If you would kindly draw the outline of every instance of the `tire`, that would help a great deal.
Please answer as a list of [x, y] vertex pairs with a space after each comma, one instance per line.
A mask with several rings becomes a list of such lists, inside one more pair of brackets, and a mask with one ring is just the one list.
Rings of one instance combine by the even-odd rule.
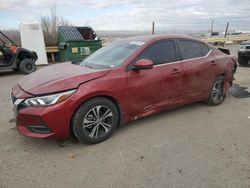
[[72, 123], [72, 131], [75, 137], [79, 139], [80, 142], [90, 144], [94, 144], [99, 143], [109, 138], [117, 126], [119, 117], [119, 113], [117, 108], [115, 104], [106, 98], [101, 97], [97, 97], [89, 100], [80, 106], [76, 112], [73, 118]]
[[244, 66], [248, 64], [249, 60], [249, 59], [245, 57], [240, 57], [239, 55], [238, 60], [239, 64]]
[[21, 61], [19, 67], [21, 72], [25, 74], [29, 74], [35, 71], [36, 69], [36, 65], [34, 61], [30, 59], [25, 59]]
[[224, 76], [219, 76], [214, 82], [213, 86], [209, 93], [209, 95], [206, 101], [205, 101], [208, 105], [215, 106], [220, 105], [224, 100], [226, 96], [224, 93], [225, 80]]

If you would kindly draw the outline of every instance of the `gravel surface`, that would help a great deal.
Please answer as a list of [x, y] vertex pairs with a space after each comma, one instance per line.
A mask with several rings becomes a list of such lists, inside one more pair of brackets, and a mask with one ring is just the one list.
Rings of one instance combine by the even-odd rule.
[[[250, 188], [250, 98], [237, 98], [229, 95], [222, 105], [215, 107], [207, 106], [202, 103], [196, 103], [165, 112], [132, 122], [123, 127], [119, 128], [111, 138], [104, 142], [96, 145], [87, 145], [76, 143], [70, 140], [65, 141], [32, 139], [21, 136], [17, 133], [14, 123], [8, 123], [13, 117], [10, 106], [9, 91], [23, 75], [10, 71], [0, 72], [0, 126], [0, 187], [21, 187], [25, 188], [34, 187], [82, 187], [91, 188], [112, 187], [116, 188], [121, 187], [155, 187], [194, 188], [198, 187], [215, 188]], [[250, 88], [250, 67], [238, 67], [235, 84]]]

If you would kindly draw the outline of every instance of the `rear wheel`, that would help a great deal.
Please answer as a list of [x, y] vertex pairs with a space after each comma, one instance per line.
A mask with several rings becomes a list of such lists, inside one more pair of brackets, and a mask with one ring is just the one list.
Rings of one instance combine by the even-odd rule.
[[206, 102], [208, 105], [212, 105], [215, 106], [220, 104], [224, 101], [225, 97], [224, 91], [225, 79], [223, 76], [219, 76], [215, 81], [207, 99]]
[[107, 99], [108, 98], [99, 97], [97, 98], [93, 98], [81, 105], [75, 114], [75, 115], [72, 122], [72, 130], [74, 135], [82, 142], [90, 144], [95, 144], [103, 141], [110, 137], [113, 132], [117, 126], [118, 122], [118, 110], [114, 103]]
[[31, 59], [25, 59], [21, 61], [19, 67], [21, 72], [25, 74], [29, 74], [35, 71], [36, 70], [36, 66], [35, 62]]

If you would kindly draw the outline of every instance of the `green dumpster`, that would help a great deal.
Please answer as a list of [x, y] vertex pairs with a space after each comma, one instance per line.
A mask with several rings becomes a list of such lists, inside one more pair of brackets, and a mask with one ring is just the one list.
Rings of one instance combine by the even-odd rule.
[[65, 26], [61, 26], [59, 27], [58, 38], [58, 44], [60, 60], [61, 62], [70, 61], [78, 61], [83, 59], [100, 48], [101, 48], [101, 41], [90, 27], [83, 27]]

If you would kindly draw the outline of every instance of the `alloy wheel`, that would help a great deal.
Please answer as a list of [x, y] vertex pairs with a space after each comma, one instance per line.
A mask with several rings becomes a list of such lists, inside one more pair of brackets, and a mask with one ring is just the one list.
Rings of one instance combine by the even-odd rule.
[[219, 81], [215, 82], [212, 92], [212, 97], [215, 102], [218, 103], [223, 100], [224, 96], [223, 97], [224, 82], [223, 80], [217, 80]]
[[93, 138], [97, 138], [106, 134], [110, 131], [114, 118], [114, 116], [110, 108], [106, 106], [102, 105], [97, 105], [99, 106], [95, 106], [88, 111], [85, 116], [83, 122], [83, 127], [87, 133], [89, 137]]

